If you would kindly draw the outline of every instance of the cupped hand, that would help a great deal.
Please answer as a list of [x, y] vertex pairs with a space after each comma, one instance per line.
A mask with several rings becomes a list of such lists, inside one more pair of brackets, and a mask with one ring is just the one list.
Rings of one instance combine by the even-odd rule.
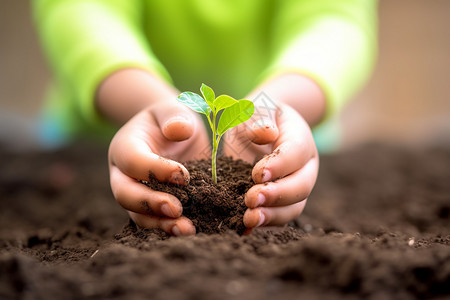
[[294, 109], [287, 105], [279, 105], [275, 110], [266, 114], [258, 113], [258, 109], [253, 117], [247, 122], [230, 131], [225, 140], [224, 147], [225, 154], [240, 158], [252, 163], [256, 162], [251, 174], [255, 184], [245, 195], [245, 203], [248, 208], [243, 219], [245, 226], [250, 229], [261, 226], [282, 225], [291, 221], [301, 214], [305, 206], [307, 199], [313, 188], [318, 174], [319, 160], [317, 149], [309, 126], [306, 122]]
[[209, 142], [201, 120], [195, 113], [175, 101], [170, 101], [155, 104], [143, 110], [127, 122], [116, 134], [110, 144], [109, 152], [110, 182], [114, 196], [120, 205], [127, 210], [131, 218], [138, 226], [146, 228], [162, 228], [165, 232], [175, 235], [186, 235], [195, 234], [195, 228], [190, 220], [182, 215], [182, 205], [174, 195], [152, 190], [138, 181], [148, 180], [150, 174], [160, 181], [183, 185], [189, 183], [189, 174], [186, 168], [179, 161], [198, 159], [208, 155]]

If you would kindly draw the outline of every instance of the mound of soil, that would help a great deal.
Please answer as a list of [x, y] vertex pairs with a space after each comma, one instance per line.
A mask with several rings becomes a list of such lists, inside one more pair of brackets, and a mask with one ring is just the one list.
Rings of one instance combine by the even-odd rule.
[[212, 234], [201, 233], [191, 237], [171, 237], [159, 231], [137, 228], [114, 200], [110, 192], [106, 162], [106, 149], [86, 145], [49, 153], [34, 153], [17, 155], [0, 152], [0, 299], [160, 299], [398, 299], [448, 299], [450, 294], [450, 151], [448, 146], [414, 150], [380, 145], [370, 145], [342, 153], [322, 157], [318, 181], [304, 213], [288, 226], [255, 230], [252, 234], [243, 236], [231, 229]]
[[172, 184], [161, 183], [151, 176], [147, 182], [142, 182], [154, 190], [169, 193], [177, 197], [181, 202], [183, 206], [183, 215], [192, 220], [194, 225], [197, 229], [197, 233], [220, 233], [229, 230], [233, 230], [240, 234], [244, 233], [245, 227], [242, 220], [246, 207], [244, 203], [244, 196], [250, 187], [254, 184], [251, 177], [252, 167], [251, 165], [241, 160], [234, 160], [230, 157], [222, 157], [217, 160], [217, 184], [213, 183], [211, 172], [211, 160], [188, 161], [184, 165], [190, 173], [190, 180], [189, 184], [185, 186]]

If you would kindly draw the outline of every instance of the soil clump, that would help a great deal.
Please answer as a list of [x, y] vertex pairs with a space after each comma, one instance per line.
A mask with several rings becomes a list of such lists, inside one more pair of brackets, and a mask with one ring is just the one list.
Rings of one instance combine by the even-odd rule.
[[240, 234], [244, 233], [245, 227], [242, 221], [246, 207], [244, 203], [244, 196], [248, 189], [254, 184], [251, 177], [252, 167], [251, 165], [241, 160], [234, 160], [230, 157], [220, 157], [217, 161], [217, 173], [218, 183], [214, 184], [211, 174], [211, 160], [206, 160], [190, 161], [183, 164], [189, 172], [190, 176], [190, 181], [188, 185], [180, 185], [161, 183], [152, 176], [149, 179], [145, 184], [154, 190], [169, 193], [177, 197], [181, 202], [183, 206], [183, 215], [192, 220], [194, 225], [199, 233], [220, 233], [229, 230], [233, 230]]

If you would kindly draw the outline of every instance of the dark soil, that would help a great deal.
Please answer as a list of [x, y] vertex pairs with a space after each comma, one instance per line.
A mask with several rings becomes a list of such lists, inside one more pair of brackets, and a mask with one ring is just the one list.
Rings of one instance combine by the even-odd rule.
[[86, 146], [67, 149], [52, 153], [10, 154], [0, 152], [0, 299], [343, 299], [450, 299], [450, 150], [447, 146], [413, 150], [389, 146], [369, 145], [354, 150], [321, 157], [321, 169], [316, 187], [302, 216], [285, 227], [256, 230], [250, 235], [238, 235], [234, 229], [214, 234], [200, 233], [192, 237], [171, 237], [156, 230], [139, 229], [129, 222], [126, 214], [114, 200], [109, 189], [105, 149]]
[[211, 160], [190, 161], [183, 165], [188, 169], [190, 176], [190, 180], [189, 184], [185, 186], [161, 183], [151, 176], [145, 184], [154, 190], [165, 192], [175, 195], [181, 202], [183, 206], [183, 214], [192, 220], [197, 229], [197, 233], [221, 233], [229, 230], [233, 230], [240, 234], [244, 233], [245, 227], [242, 220], [246, 207], [244, 203], [244, 196], [250, 187], [254, 184], [251, 177], [252, 167], [251, 165], [241, 160], [234, 160], [229, 157], [222, 157], [217, 160], [217, 184], [214, 184], [211, 173]]

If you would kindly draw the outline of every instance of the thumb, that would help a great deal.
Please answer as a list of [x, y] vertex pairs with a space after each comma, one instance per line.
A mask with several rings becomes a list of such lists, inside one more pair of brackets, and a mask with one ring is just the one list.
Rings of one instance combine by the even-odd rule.
[[274, 142], [278, 138], [279, 132], [278, 127], [275, 121], [275, 114], [273, 117], [271, 116], [256, 117], [251, 119], [250, 125], [246, 127], [246, 132], [247, 136], [253, 143], [263, 145], [261, 144], [266, 144]]
[[182, 141], [187, 139], [191, 137], [195, 131], [196, 123], [192, 114], [188, 109], [184, 107], [177, 103], [173, 103], [169, 104], [165, 103], [165, 104], [161, 106], [154, 110], [154, 115], [163, 135], [170, 141]]

